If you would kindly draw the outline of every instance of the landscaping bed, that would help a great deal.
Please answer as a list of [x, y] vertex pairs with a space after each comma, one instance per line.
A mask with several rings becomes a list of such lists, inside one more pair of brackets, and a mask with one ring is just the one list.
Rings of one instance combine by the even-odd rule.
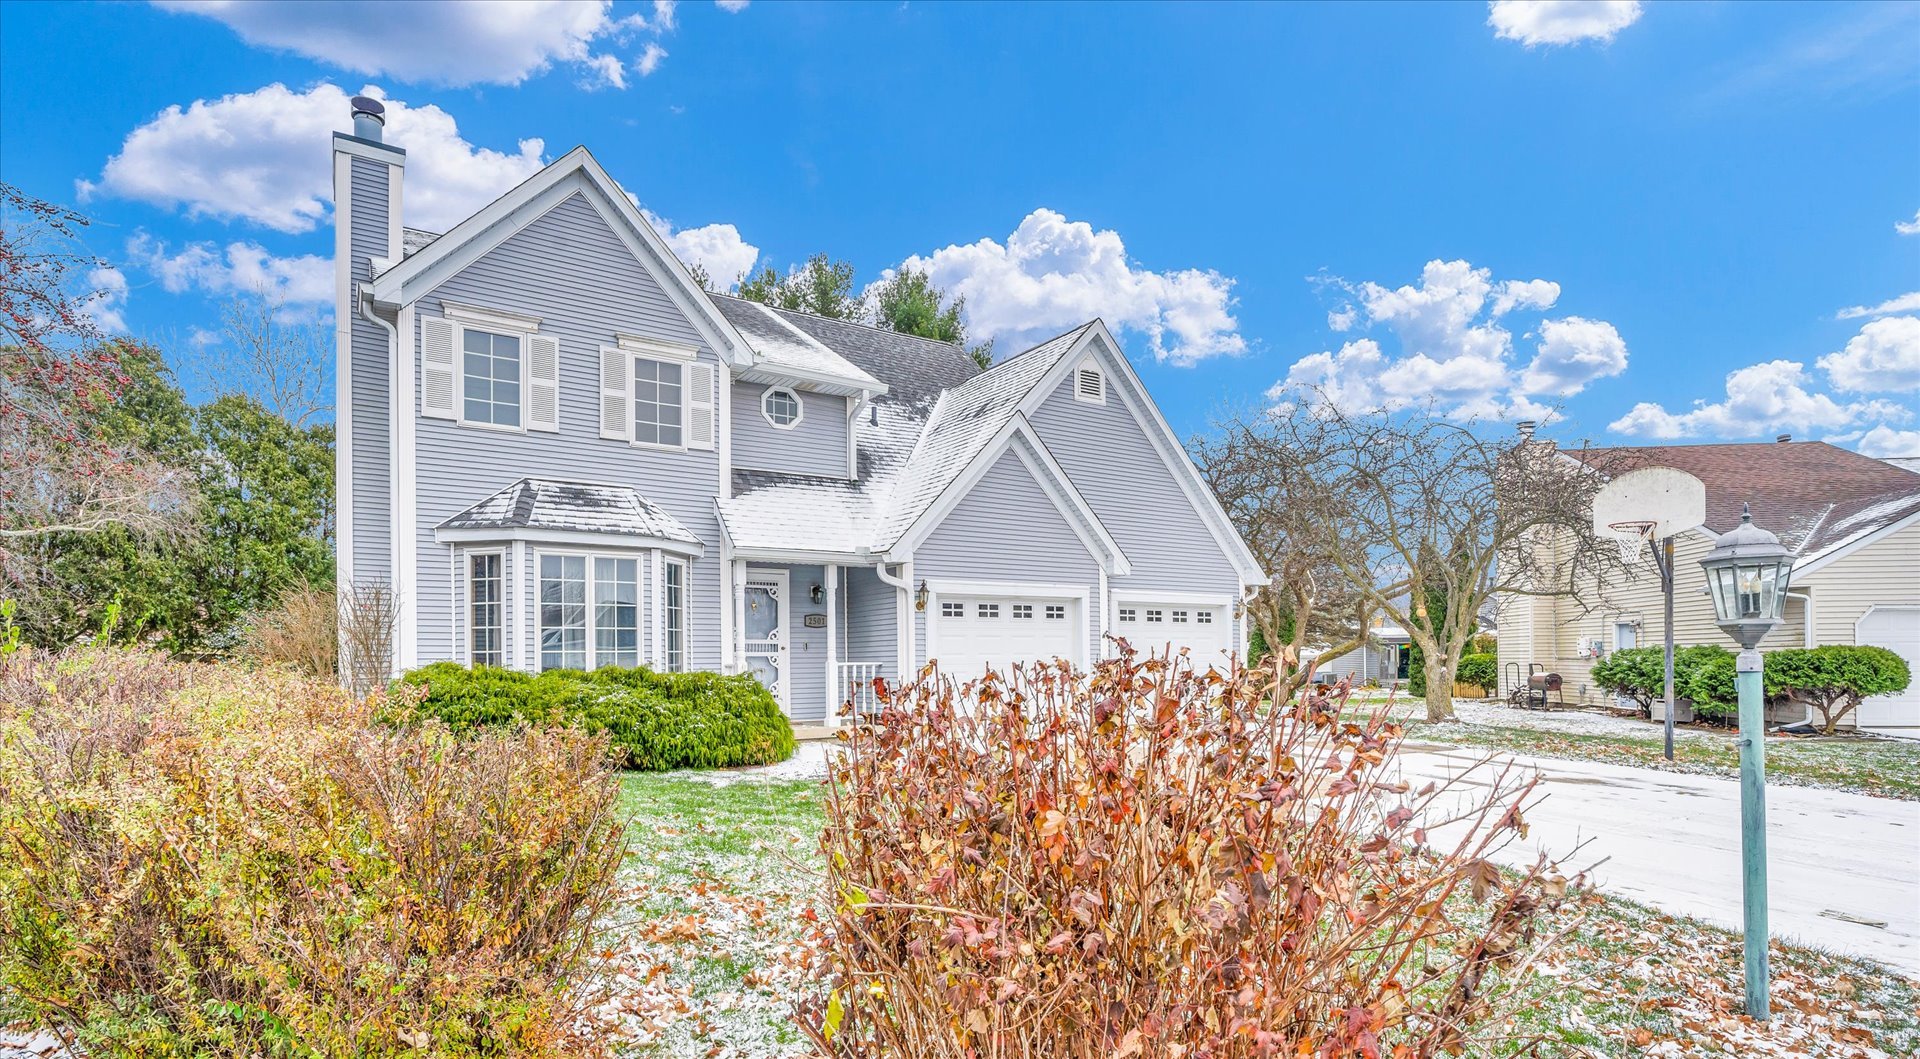
[[[816, 843], [826, 794], [819, 782], [783, 780], [714, 785], [695, 778], [630, 774], [623, 778], [622, 804], [634, 846], [626, 871], [629, 882], [655, 895], [623, 908], [607, 930], [633, 988], [627, 994], [625, 1054], [638, 1057], [708, 1057], [718, 1059], [809, 1054], [789, 1020], [789, 1000], [804, 989], [799, 970], [791, 962], [818, 879]], [[1512, 1025], [1541, 1039], [1540, 1056], [1703, 1056], [1905, 1057], [1920, 1049], [1920, 986], [1872, 963], [1776, 945], [1774, 952], [1776, 1017], [1764, 1027], [1743, 1017], [1741, 1010], [1741, 945], [1737, 935], [1619, 899], [1600, 900], [1564, 945], [1530, 977]]]

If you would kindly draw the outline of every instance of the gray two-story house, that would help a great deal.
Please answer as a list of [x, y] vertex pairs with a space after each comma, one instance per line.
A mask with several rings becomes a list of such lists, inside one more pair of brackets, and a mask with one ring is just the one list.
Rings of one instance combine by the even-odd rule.
[[982, 370], [958, 347], [702, 291], [622, 189], [579, 147], [443, 234], [404, 226], [405, 145], [383, 143], [378, 105], [357, 102], [354, 135], [335, 133], [339, 580], [389, 585], [398, 601], [393, 669], [443, 660], [531, 669], [617, 665], [755, 672], [797, 723], [822, 723], [873, 677], [911, 675], [930, 660], [961, 677], [1024, 660], [1062, 658], [1088, 666], [1120, 635], [1142, 648], [1186, 647], [1205, 662], [1223, 660], [1243, 642], [1242, 594], [1263, 575], [1104, 325], [1096, 320]]

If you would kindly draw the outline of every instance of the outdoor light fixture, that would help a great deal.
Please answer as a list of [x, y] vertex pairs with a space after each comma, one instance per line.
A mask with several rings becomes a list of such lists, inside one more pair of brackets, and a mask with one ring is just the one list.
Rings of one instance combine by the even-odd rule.
[[1750, 510], [1743, 505], [1742, 523], [1732, 531], [1719, 537], [1716, 547], [1700, 560], [1706, 574], [1719, 626], [1744, 649], [1752, 650], [1782, 619], [1795, 557], [1773, 534], [1752, 524]]
[[1744, 504], [1741, 524], [1717, 539], [1716, 547], [1700, 560], [1706, 575], [1719, 626], [1742, 647], [1735, 664], [1738, 705], [1741, 802], [1746, 1009], [1748, 1016], [1763, 1020], [1769, 1018], [1769, 984], [1766, 835], [1765, 830], [1763, 661], [1757, 645], [1782, 619], [1794, 557], [1775, 535], [1752, 524], [1750, 509]]
[[810, 593], [810, 598], [813, 603], [818, 604], [822, 603], [824, 598], [824, 589], [821, 584], [816, 583], [811, 586]]
[[930, 591], [927, 582], [923, 580], [919, 585], [915, 593], [915, 608], [919, 611], [926, 610], [930, 595]]

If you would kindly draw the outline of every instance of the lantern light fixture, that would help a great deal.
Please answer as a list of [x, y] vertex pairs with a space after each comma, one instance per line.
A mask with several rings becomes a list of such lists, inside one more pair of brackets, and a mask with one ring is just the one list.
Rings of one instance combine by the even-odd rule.
[[1750, 509], [1744, 504], [1741, 524], [1719, 538], [1715, 548], [1699, 561], [1706, 574], [1718, 625], [1744, 649], [1751, 650], [1782, 620], [1794, 561], [1793, 553], [1773, 534], [1753, 524]]
[[811, 601], [815, 604], [819, 604], [823, 602], [824, 598], [824, 589], [822, 584], [816, 583], [811, 586], [809, 594]]
[[914, 598], [916, 611], [925, 611], [930, 597], [930, 590], [927, 582], [923, 579], [917, 587]]

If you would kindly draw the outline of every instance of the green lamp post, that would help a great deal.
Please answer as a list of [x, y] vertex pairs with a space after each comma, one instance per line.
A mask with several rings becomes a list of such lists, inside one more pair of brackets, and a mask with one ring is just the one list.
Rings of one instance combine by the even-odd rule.
[[1719, 626], [1742, 647], [1736, 663], [1740, 759], [1746, 1012], [1754, 1019], [1769, 1018], [1769, 979], [1764, 757], [1765, 721], [1761, 655], [1756, 646], [1782, 619], [1794, 557], [1776, 536], [1752, 524], [1750, 511], [1744, 504], [1741, 525], [1718, 537], [1716, 547], [1701, 559]]

